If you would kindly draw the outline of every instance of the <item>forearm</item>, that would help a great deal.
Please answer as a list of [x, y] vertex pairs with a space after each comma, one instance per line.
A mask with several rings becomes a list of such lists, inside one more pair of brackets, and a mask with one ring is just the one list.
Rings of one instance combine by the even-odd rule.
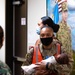
[[73, 67], [73, 60], [71, 60], [67, 66], [67, 64], [63, 65], [65, 64], [62, 65], [58, 63], [54, 64], [50, 63], [46, 65], [46, 69], [49, 69], [51, 71], [56, 70], [56, 71], [60, 73], [58, 74], [70, 75], [71, 72]]
[[70, 75], [72, 71], [73, 67], [73, 62], [71, 62], [67, 65], [63, 65], [62, 68], [62, 72], [66, 74], [64, 75], [67, 75], [67, 73]]
[[25, 73], [24, 68], [22, 67], [32, 64], [32, 55], [33, 51], [28, 53], [27, 53], [25, 57], [26, 61], [24, 61], [21, 67], [22, 69], [21, 70], [21, 74], [23, 75], [28, 75], [26, 74]]
[[67, 65], [65, 64], [66, 65], [61, 65], [62, 70], [62, 74], [63, 73], [66, 75], [70, 75], [71, 72], [73, 68], [73, 64], [74, 62], [73, 58], [72, 53], [68, 51], [64, 51], [64, 53], [67, 53], [69, 59], [69, 63]]
[[55, 64], [54, 64], [47, 62], [46, 67], [47, 70], [55, 70]]

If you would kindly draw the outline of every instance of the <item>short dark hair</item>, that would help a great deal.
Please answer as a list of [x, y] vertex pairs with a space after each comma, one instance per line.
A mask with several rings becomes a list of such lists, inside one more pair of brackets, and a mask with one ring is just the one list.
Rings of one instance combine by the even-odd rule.
[[4, 34], [3, 28], [0, 26], [0, 49], [2, 47], [2, 43]]

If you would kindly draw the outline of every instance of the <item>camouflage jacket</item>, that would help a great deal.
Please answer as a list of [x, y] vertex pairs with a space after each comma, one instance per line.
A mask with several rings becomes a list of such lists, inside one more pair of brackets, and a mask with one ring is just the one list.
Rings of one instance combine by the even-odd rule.
[[[61, 65], [57, 63], [58, 64], [52, 64], [52, 66], [50, 66], [50, 70], [56, 70], [58, 73], [58, 75], [70, 75], [71, 69], [72, 71], [73, 63], [73, 59], [70, 53], [69, 53], [64, 49], [63, 48], [61, 45], [61, 53], [65, 53], [66, 52], [68, 54], [69, 58], [69, 64], [67, 65]], [[44, 50], [41, 43], [39, 46], [40, 50], [42, 54], [44, 60], [46, 57], [47, 56], [51, 56], [55, 54], [56, 53], [57, 53], [56, 43], [58, 42], [54, 41], [53, 40], [52, 46], [53, 47], [47, 50]], [[27, 53], [25, 57], [26, 59], [26, 60], [23, 64], [23, 65], [27, 65], [32, 64], [32, 60], [33, 52], [33, 48], [31, 48], [29, 53]], [[27, 74], [23, 74], [23, 70], [22, 73], [22, 75], [25, 75]], [[33, 75], [35, 74], [30, 74]]]
[[7, 64], [6, 64], [1, 61], [0, 62], [0, 75], [12, 75], [11, 72], [11, 71]]
[[58, 24], [60, 25], [59, 31], [57, 33], [57, 37], [59, 40], [59, 42], [60, 40], [62, 44], [65, 49], [69, 51], [72, 51], [72, 47], [71, 38], [71, 31], [69, 26], [66, 22], [62, 21]]

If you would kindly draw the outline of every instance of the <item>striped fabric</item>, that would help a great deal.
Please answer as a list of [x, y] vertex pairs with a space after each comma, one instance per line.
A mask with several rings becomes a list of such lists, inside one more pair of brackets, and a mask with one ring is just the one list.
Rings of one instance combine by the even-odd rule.
[[57, 0], [58, 2], [58, 8], [60, 13], [62, 11], [62, 7], [61, 4], [66, 1], [68, 0]]

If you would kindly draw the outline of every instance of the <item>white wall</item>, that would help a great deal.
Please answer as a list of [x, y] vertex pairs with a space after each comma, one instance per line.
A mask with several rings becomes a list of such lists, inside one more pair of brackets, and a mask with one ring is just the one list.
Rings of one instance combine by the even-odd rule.
[[0, 0], [0, 24], [4, 30], [4, 39], [3, 46], [0, 50], [0, 61], [1, 59], [4, 63], [5, 61], [5, 0]]
[[28, 26], [28, 32], [27, 30], [28, 34], [28, 48], [30, 45], [34, 45], [36, 41], [39, 37], [36, 33], [36, 29], [37, 25], [38, 22], [41, 17], [46, 15], [46, 0], [28, 0], [28, 12], [27, 10], [28, 14], [27, 12], [28, 16], [27, 14], [28, 19], [27, 20], [27, 26], [28, 24], [27, 28]]

